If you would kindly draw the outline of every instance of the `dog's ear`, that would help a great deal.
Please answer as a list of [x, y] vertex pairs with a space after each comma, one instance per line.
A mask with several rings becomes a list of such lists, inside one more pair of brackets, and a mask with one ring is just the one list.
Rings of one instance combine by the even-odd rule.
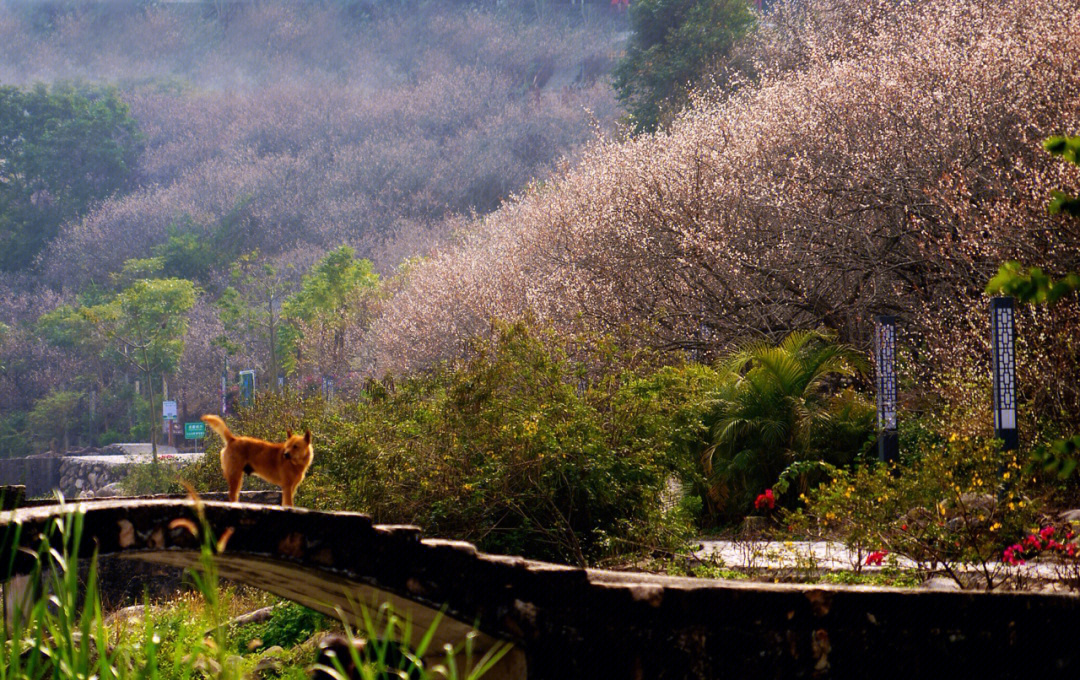
[[305, 432], [304, 439], [305, 437], [305, 443], [310, 445], [312, 438], [311, 431], [306, 429]]
[[288, 429], [286, 430], [287, 438], [291, 438], [293, 435], [293, 433], [291, 429]]

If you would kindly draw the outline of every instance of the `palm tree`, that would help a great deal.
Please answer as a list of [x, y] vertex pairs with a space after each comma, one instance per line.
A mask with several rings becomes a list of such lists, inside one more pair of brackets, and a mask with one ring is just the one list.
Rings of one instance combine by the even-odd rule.
[[711, 510], [717, 514], [730, 514], [746, 507], [753, 495], [772, 485], [789, 466], [806, 458], [811, 434], [815, 428], [830, 422], [833, 416], [826, 388], [827, 381], [834, 376], [850, 376], [865, 370], [866, 360], [852, 347], [835, 343], [832, 335], [821, 331], [794, 331], [775, 346], [765, 341], [753, 342], [732, 353], [721, 365], [726, 380], [715, 396], [716, 404], [711, 420], [711, 443], [701, 454], [702, 471], [706, 481], [705, 495]]

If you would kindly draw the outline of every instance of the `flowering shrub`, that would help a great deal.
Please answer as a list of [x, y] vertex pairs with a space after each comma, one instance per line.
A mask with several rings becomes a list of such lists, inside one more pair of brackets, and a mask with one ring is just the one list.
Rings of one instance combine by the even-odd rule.
[[1034, 560], [1051, 565], [1055, 573], [1057, 582], [1073, 590], [1080, 590], [1080, 537], [1073, 522], [1068, 522], [1059, 526], [1047, 525], [1037, 530], [1032, 530], [1020, 541], [1003, 550], [1002, 561], [1011, 566], [1023, 566], [1030, 560]]
[[[839, 536], [851, 549], [895, 554], [912, 559], [925, 573], [940, 570], [966, 588], [975, 584], [973, 580], [965, 577], [960, 565], [974, 565], [980, 586], [991, 589], [1001, 586], [1012, 574], [1000, 564], [1006, 536], [1015, 535], [1034, 520], [1033, 479], [1023, 476], [1023, 467], [1014, 451], [1003, 452], [994, 440], [953, 436], [944, 442], [925, 445], [910, 466], [870, 465], [851, 471], [836, 469], [832, 481], [806, 494], [807, 511], [792, 514], [791, 521], [805, 522], [807, 517], [826, 530]], [[1019, 557], [1014, 549], [1008, 554]]]

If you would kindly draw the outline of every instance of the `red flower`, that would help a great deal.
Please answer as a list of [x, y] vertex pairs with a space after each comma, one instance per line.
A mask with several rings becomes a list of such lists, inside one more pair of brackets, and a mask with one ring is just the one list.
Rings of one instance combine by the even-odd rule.
[[1050, 538], [1054, 533], [1054, 526], [1047, 526], [1040, 529], [1039, 535], [1045, 540]]
[[1024, 539], [1024, 545], [1038, 550], [1042, 550], [1042, 544], [1038, 536], [1031, 534]]
[[1024, 549], [1022, 545], [1019, 544], [1015, 544], [1005, 549], [1003, 556], [1003, 561], [1007, 564], [1015, 566], [1025, 564], [1025, 561], [1021, 557]]
[[775, 505], [775, 497], [771, 488], [765, 490], [764, 494], [759, 494], [755, 500], [754, 505], [755, 509], [761, 510], [767, 507], [770, 510], [774, 509]]
[[900, 527], [901, 531], [908, 531], [908, 525], [905, 523]]
[[867, 556], [866, 565], [881, 566], [885, 557], [886, 557], [889, 551], [874, 551]]

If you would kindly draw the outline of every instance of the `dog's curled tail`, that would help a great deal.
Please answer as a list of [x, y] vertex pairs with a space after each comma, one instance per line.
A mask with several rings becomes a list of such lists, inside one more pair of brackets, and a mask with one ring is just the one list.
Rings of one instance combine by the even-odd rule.
[[228, 428], [223, 420], [216, 415], [203, 415], [201, 419], [204, 422], [220, 436], [226, 443], [230, 442], [236, 438]]

